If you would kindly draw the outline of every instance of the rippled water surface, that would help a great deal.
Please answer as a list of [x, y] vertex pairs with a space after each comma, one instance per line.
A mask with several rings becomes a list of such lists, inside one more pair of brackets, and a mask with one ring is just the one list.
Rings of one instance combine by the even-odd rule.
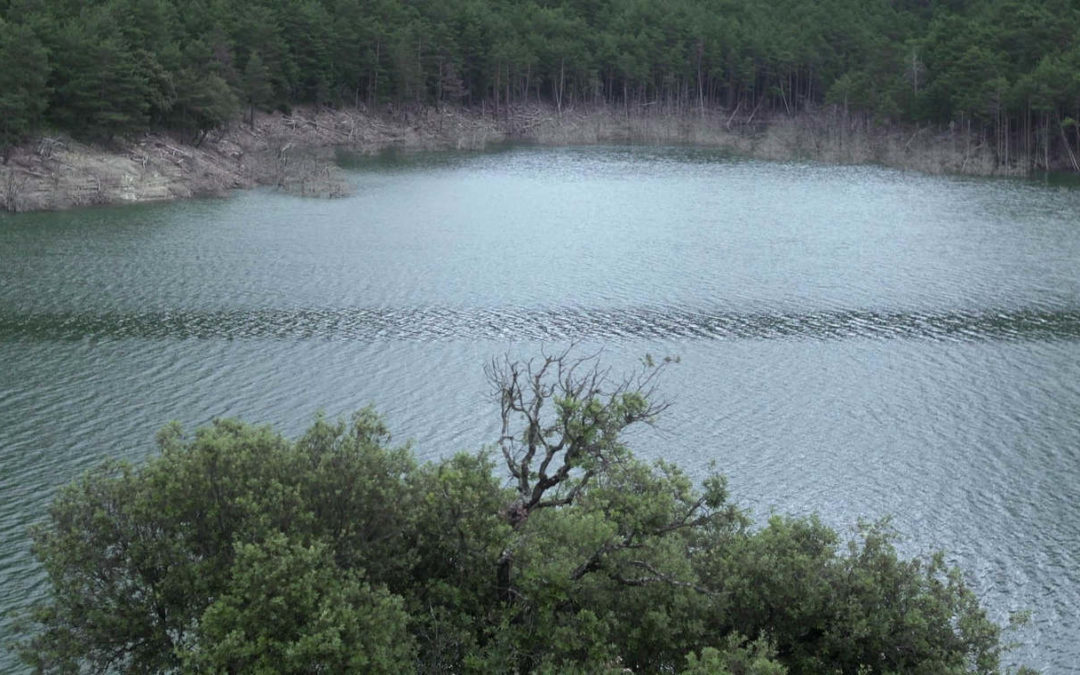
[[[837, 528], [891, 513], [911, 555], [942, 547], [967, 572], [996, 619], [1030, 608], [1033, 622], [1012, 636], [1024, 643], [1015, 658], [1050, 672], [1070, 672], [1080, 660], [1080, 199], [1079, 190], [1025, 182], [935, 178], [879, 169], [745, 162], [701, 150], [636, 148], [518, 149], [483, 155], [431, 155], [360, 162], [352, 174], [356, 195], [336, 202], [249, 191], [227, 200], [0, 217], [0, 614], [21, 608], [44, 590], [29, 553], [26, 527], [42, 517], [52, 491], [107, 456], [138, 459], [152, 452], [154, 431], [171, 418], [192, 427], [222, 415], [275, 423], [289, 433], [300, 432], [319, 408], [339, 415], [374, 401], [400, 439], [413, 438], [420, 456], [435, 457], [495, 440], [497, 423], [482, 372], [484, 361], [506, 352], [525, 356], [570, 340], [605, 348], [609, 363], [628, 368], [647, 352], [681, 356], [662, 384], [673, 405], [657, 432], [633, 437], [640, 454], [670, 458], [700, 472], [714, 459], [729, 476], [736, 499], [755, 512], [818, 513]], [[0, 671], [18, 668], [4, 653]]]

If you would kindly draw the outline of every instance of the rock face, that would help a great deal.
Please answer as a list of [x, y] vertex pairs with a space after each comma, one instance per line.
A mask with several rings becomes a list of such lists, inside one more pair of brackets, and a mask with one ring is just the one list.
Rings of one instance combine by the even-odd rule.
[[48, 210], [93, 205], [153, 201], [223, 193], [230, 189], [255, 185], [241, 163], [232, 160], [218, 149], [199, 150], [180, 146], [172, 139], [151, 134], [133, 142], [121, 142], [108, 149], [88, 146], [73, 141], [45, 139], [35, 145], [16, 148], [6, 167], [0, 168], [0, 206], [10, 211]]
[[432, 110], [388, 116], [367, 115], [359, 111], [301, 110], [291, 115], [269, 114], [257, 116], [253, 126], [238, 123], [209, 137], [196, 147], [167, 134], [147, 134], [133, 140], [119, 140], [106, 147], [87, 145], [70, 139], [47, 138], [13, 149], [6, 165], [0, 166], [0, 210], [17, 211], [54, 210], [83, 206], [168, 200], [187, 197], [222, 195], [234, 189], [268, 184], [296, 194], [334, 197], [347, 193], [347, 185], [332, 159], [339, 148], [366, 154], [390, 147], [410, 149], [477, 148], [505, 137], [493, 122], [482, 116]]
[[299, 109], [290, 114], [260, 114], [252, 126], [238, 122], [211, 135], [196, 146], [166, 134], [149, 134], [103, 147], [85, 145], [71, 140], [47, 138], [13, 149], [6, 165], [0, 165], [0, 211], [52, 210], [91, 205], [153, 201], [224, 194], [233, 189], [264, 185], [307, 196], [333, 197], [348, 194], [348, 184], [333, 158], [338, 150], [371, 154], [391, 147], [409, 150], [480, 149], [490, 143], [511, 139], [554, 145], [631, 142], [661, 144], [688, 144], [725, 149], [739, 155], [775, 160], [813, 160], [839, 164], [879, 164], [931, 173], [992, 174], [1024, 174], [1025, 165], [1002, 166], [985, 145], [952, 131], [878, 126], [867, 119], [842, 115], [835, 109], [770, 120], [739, 118], [720, 109], [695, 113], [599, 108], [575, 111], [533, 106], [497, 112], [426, 108], [368, 113], [359, 110]]

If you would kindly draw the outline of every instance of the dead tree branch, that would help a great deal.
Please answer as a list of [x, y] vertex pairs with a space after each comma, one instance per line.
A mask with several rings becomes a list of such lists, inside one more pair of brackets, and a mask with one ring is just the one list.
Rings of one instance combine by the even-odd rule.
[[516, 529], [534, 510], [570, 505], [594, 475], [619, 458], [623, 449], [618, 437], [626, 428], [640, 424], [652, 425], [656, 417], [670, 405], [656, 399], [658, 376], [673, 359], [657, 362], [646, 356], [639, 371], [630, 376], [615, 378], [609, 367], [600, 366], [600, 352], [577, 356], [572, 346], [557, 353], [543, 353], [539, 359], [515, 361], [508, 356], [493, 359], [484, 370], [500, 405], [501, 425], [498, 445], [517, 492], [517, 499], [506, 511], [508, 520]]

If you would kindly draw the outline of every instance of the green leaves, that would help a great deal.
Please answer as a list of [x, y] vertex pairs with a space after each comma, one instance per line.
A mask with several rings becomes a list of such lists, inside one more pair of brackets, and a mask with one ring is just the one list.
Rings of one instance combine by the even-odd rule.
[[413, 658], [414, 648], [401, 598], [366, 584], [360, 571], [339, 569], [326, 542], [306, 546], [276, 532], [264, 541], [237, 545], [236, 557], [227, 589], [203, 613], [193, 641], [179, 650], [182, 666], [186, 671], [211, 672], [306, 673], [316, 669], [332, 672], [396, 673]]
[[0, 76], [0, 123], [0, 147], [19, 142], [48, 122], [74, 134], [103, 140], [152, 127], [193, 133], [196, 140], [245, 111], [251, 124], [255, 110], [299, 104], [370, 106], [459, 104], [508, 114], [524, 105], [549, 104], [561, 111], [583, 105], [617, 106], [640, 115], [724, 112], [725, 127], [781, 114], [816, 113], [823, 103], [885, 122], [977, 123], [968, 136], [993, 135], [999, 163], [1032, 162], [1041, 149], [1043, 164], [1074, 167], [1080, 139], [1053, 132], [1058, 119], [1077, 116], [1080, 99], [1079, 9], [1071, 2], [1022, 0], [951, 2], [827, 0], [566, 0], [558, 3], [485, 0], [404, 3], [391, 0], [212, 0], [106, 0], [93, 3], [16, 1], [0, 11], [0, 55], [9, 67]]
[[31, 29], [24, 25], [6, 23], [0, 17], [0, 63], [5, 64], [0, 71], [0, 152], [21, 141], [38, 127], [48, 102], [47, 80], [49, 72], [48, 52]]
[[1001, 654], [1000, 629], [987, 619], [957, 570], [947, 570], [939, 554], [927, 560], [900, 560], [893, 546], [896, 536], [885, 523], [861, 526], [857, 536], [841, 549], [837, 534], [814, 519], [773, 518], [765, 529], [712, 546], [696, 559], [705, 586], [714, 591], [713, 630], [736, 631], [750, 636], [769, 635], [785, 663], [793, 672], [818, 672], [834, 669], [845, 672], [996, 672]]
[[50, 594], [26, 618], [29, 630], [19, 647], [25, 662], [41, 672], [121, 671], [156, 672], [624, 672], [750, 673], [885, 672], [995, 672], [1002, 649], [999, 628], [988, 620], [959, 572], [947, 569], [941, 556], [907, 561], [898, 557], [888, 524], [864, 525], [848, 543], [815, 518], [773, 518], [759, 530], [728, 500], [725, 480], [713, 473], [699, 486], [674, 464], [636, 460], [618, 437], [626, 424], [649, 419], [656, 409], [645, 387], [557, 359], [542, 367], [502, 371], [527, 388], [500, 392], [508, 415], [525, 414], [525, 432], [512, 435], [509, 487], [489, 452], [461, 454], [419, 466], [408, 447], [391, 447], [386, 425], [370, 408], [346, 422], [319, 418], [294, 442], [267, 428], [221, 419], [187, 437], [175, 423], [159, 433], [160, 454], [139, 467], [108, 463], [59, 493], [44, 523], [34, 531], [34, 549], [49, 578]]
[[700, 657], [694, 653], [688, 655], [686, 669], [682, 671], [683, 675], [784, 675], [789, 671], [776, 658], [776, 647], [764, 637], [751, 642], [736, 633], [729, 635], [723, 651], [713, 647], [706, 647], [701, 652]]
[[[107, 465], [61, 493], [51, 511], [49, 524], [35, 531], [35, 551], [45, 564], [55, 593], [34, 615], [42, 631], [23, 645], [26, 658], [41, 669], [63, 668], [65, 663], [83, 662], [94, 667], [168, 671], [185, 659], [217, 668], [236, 661], [257, 669], [269, 662], [246, 661], [260, 651], [301, 660], [319, 656], [305, 652], [325, 638], [341, 649], [318, 657], [328, 659], [371, 659], [365, 669], [412, 652], [407, 639], [396, 634], [377, 644], [362, 642], [378, 634], [356, 628], [366, 621], [388, 626], [405, 625], [399, 598], [387, 606], [391, 618], [365, 618], [391, 598], [383, 588], [410, 566], [406, 537], [409, 499], [404, 477], [416, 467], [406, 449], [384, 449], [385, 427], [371, 412], [361, 412], [348, 427], [319, 420], [302, 440], [293, 445], [267, 428], [220, 420], [186, 440], [174, 424], [158, 434], [162, 454], [137, 470], [125, 465]], [[291, 608], [291, 619], [264, 614], [283, 602]], [[380, 575], [377, 587], [361, 584], [364, 567]], [[281, 637], [281, 644], [264, 643], [268, 635]], [[259, 578], [276, 580], [264, 587]]]

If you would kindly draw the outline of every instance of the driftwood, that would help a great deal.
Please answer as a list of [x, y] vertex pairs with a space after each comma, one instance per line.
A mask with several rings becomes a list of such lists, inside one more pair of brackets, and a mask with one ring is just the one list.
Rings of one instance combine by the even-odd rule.
[[66, 144], [61, 139], [49, 137], [42, 137], [38, 142], [36, 149], [36, 154], [46, 159], [51, 158], [56, 150], [65, 148]]

